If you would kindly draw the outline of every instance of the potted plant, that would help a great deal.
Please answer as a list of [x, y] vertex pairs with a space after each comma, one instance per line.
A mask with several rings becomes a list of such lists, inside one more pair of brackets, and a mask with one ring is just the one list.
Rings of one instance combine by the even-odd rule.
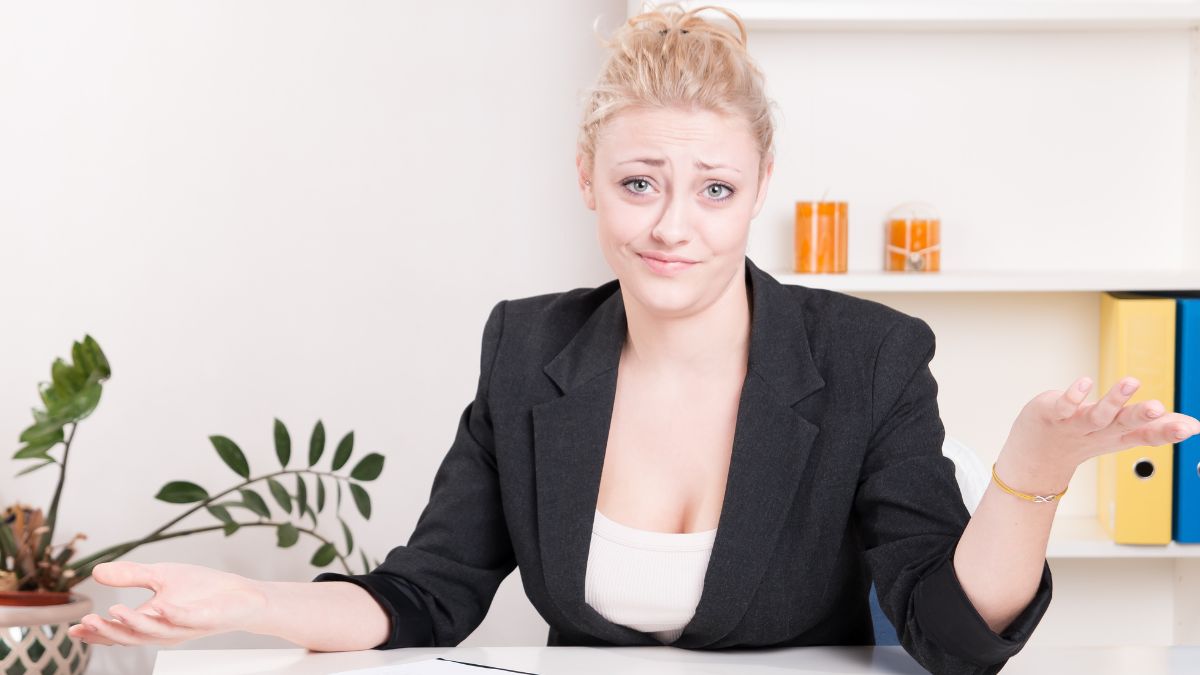
[[[34, 423], [21, 433], [14, 459], [36, 462], [16, 473], [21, 476], [55, 464], [59, 468], [58, 480], [47, 512], [19, 502], [8, 506], [0, 519], [0, 673], [37, 672], [73, 675], [85, 672], [90, 645], [69, 636], [67, 629], [92, 610], [90, 598], [70, 589], [89, 577], [95, 565], [117, 559], [148, 543], [220, 530], [227, 538], [243, 527], [269, 527], [275, 529], [277, 547], [289, 548], [306, 536], [317, 542], [310, 563], [323, 568], [338, 560], [349, 574], [355, 545], [352, 531], [341, 514], [344, 483], [361, 517], [370, 519], [371, 499], [363, 484], [375, 480], [382, 472], [385, 457], [377, 453], [366, 454], [345, 472], [354, 450], [354, 432], [345, 433], [332, 454], [329, 470], [315, 468], [325, 453], [327, 432], [319, 420], [309, 438], [306, 466], [288, 469], [292, 456], [291, 437], [284, 423], [274, 419], [273, 442], [280, 469], [254, 476], [244, 451], [226, 436], [214, 435], [208, 438], [220, 459], [240, 478], [228, 488], [213, 492], [185, 479], [166, 482], [154, 497], [165, 502], [190, 506], [145, 536], [118, 543], [76, 560], [77, 543], [87, 538], [80, 532], [63, 544], [53, 544], [70, 451], [78, 424], [97, 409], [104, 384], [111, 376], [110, 364], [97, 342], [90, 335], [72, 344], [71, 363], [58, 357], [51, 367], [51, 381], [38, 385], [44, 409], [33, 409]], [[318, 532], [318, 515], [325, 512], [327, 502], [336, 502], [329, 512], [339, 522], [344, 548]], [[211, 517], [210, 523], [184, 528], [181, 522], [193, 515]], [[359, 546], [358, 555], [363, 573], [377, 566]], [[281, 515], [277, 519], [261, 489], [267, 492]], [[326, 483], [332, 483], [335, 500], [328, 500]]]

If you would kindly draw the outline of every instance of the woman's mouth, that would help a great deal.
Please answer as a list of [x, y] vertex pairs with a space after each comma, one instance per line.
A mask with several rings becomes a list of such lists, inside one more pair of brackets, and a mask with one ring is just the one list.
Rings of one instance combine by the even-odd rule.
[[643, 254], [638, 254], [640, 258], [653, 273], [663, 276], [674, 276], [688, 269], [698, 263], [695, 262], [677, 261], [669, 262]]

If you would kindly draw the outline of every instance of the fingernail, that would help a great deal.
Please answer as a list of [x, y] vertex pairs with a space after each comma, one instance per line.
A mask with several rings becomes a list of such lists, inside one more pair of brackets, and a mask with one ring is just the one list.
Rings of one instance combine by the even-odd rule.
[[1176, 439], [1184, 439], [1189, 435], [1187, 430], [1181, 429], [1176, 431]]
[[1136, 383], [1130, 382], [1126, 382], [1121, 389], [1122, 393], [1127, 395], [1133, 393], [1136, 388]]
[[1078, 388], [1079, 391], [1085, 392], [1089, 389], [1092, 384], [1090, 380], [1085, 379], [1079, 383]]

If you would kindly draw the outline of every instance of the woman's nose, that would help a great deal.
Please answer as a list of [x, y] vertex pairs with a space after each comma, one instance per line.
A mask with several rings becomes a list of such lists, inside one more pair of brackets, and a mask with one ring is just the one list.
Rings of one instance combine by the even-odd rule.
[[675, 245], [688, 242], [692, 235], [692, 220], [691, 205], [687, 193], [680, 191], [673, 191], [663, 202], [663, 210], [656, 225], [652, 231], [652, 235], [657, 239], [667, 245]]

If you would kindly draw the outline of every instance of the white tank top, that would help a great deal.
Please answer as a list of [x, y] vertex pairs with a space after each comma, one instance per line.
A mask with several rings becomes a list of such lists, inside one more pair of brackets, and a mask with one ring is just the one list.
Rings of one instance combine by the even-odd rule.
[[675, 641], [692, 617], [699, 602], [705, 574], [717, 529], [686, 533], [665, 533], [634, 528], [611, 520], [596, 509], [585, 579], [585, 601], [608, 621], [649, 633], [666, 644]]

